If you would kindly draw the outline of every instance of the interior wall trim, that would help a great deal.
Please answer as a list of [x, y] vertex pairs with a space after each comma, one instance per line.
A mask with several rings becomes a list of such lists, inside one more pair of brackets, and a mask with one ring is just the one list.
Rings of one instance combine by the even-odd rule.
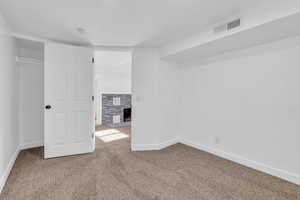
[[21, 149], [19, 150], [23, 150], [33, 148], [44, 146], [43, 141], [37, 141], [33, 142], [24, 144], [21, 144], [19, 148]]
[[19, 154], [20, 150], [18, 147], [16, 150], [11, 157], [11, 158], [3, 174], [0, 178], [0, 193], [1, 193], [9, 176], [12, 169], [17, 158]]
[[164, 142], [163, 142], [156, 144], [141, 144], [133, 145], [133, 143], [131, 147], [132, 151], [145, 151], [156, 150], [160, 150], [170, 146], [178, 143], [179, 142], [177, 138], [173, 139], [171, 139]]
[[203, 151], [213, 154], [220, 157], [234, 162], [251, 168], [282, 179], [300, 185], [300, 175], [270, 166], [267, 165], [259, 162], [247, 159], [237, 155], [220, 150], [209, 147], [208, 146], [193, 142], [187, 139], [181, 138], [176, 138], [161, 143], [155, 144], [145, 144], [139, 145], [141, 144], [132, 145], [132, 151], [143, 151], [160, 150], [175, 144], [180, 143], [197, 149]]
[[247, 159], [237, 155], [220, 150], [209, 147], [205, 145], [199, 144], [186, 139], [180, 138], [180, 143], [190, 146], [195, 148], [215, 155], [229, 160], [240, 164], [257, 170], [277, 177], [296, 184], [300, 185], [300, 175], [296, 174], [280, 169], [255, 161]]

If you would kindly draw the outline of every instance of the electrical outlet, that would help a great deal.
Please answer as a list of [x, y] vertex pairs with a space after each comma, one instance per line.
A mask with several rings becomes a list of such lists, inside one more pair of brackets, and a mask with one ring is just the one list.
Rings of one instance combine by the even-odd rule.
[[113, 105], [116, 106], [120, 106], [121, 102], [121, 101], [120, 97], [114, 97], [113, 100]]
[[220, 140], [217, 136], [215, 139], [215, 144], [219, 144], [220, 142]]
[[114, 124], [119, 123], [120, 123], [120, 117], [121, 119], [120, 115], [114, 115], [113, 118], [113, 122]]

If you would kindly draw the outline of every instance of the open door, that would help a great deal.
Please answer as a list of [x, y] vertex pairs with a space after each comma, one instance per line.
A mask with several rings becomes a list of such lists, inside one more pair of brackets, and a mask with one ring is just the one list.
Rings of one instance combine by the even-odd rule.
[[72, 46], [54, 43], [45, 43], [44, 86], [44, 99], [45, 103], [44, 120], [44, 157], [48, 158], [87, 153], [94, 151], [93, 102], [93, 65], [92, 61], [93, 53], [92, 49], [82, 47]]

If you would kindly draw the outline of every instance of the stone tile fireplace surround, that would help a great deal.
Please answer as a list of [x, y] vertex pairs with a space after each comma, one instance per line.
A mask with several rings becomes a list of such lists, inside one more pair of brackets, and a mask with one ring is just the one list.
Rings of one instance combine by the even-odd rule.
[[131, 122], [131, 94], [102, 94], [102, 124], [114, 127], [126, 126], [130, 126]]

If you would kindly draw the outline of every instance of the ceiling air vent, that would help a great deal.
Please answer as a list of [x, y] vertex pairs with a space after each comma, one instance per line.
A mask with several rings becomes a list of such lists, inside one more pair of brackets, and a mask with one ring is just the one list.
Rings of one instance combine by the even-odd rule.
[[242, 20], [238, 19], [236, 20], [235, 20], [231, 22], [230, 21], [227, 25], [227, 30], [228, 30], [239, 27], [241, 25], [241, 21]]
[[232, 29], [239, 27], [241, 24], [241, 19], [236, 19], [236, 20], [229, 22], [225, 24], [220, 25], [214, 28], [214, 32], [217, 33], [219, 33], [231, 30]]

